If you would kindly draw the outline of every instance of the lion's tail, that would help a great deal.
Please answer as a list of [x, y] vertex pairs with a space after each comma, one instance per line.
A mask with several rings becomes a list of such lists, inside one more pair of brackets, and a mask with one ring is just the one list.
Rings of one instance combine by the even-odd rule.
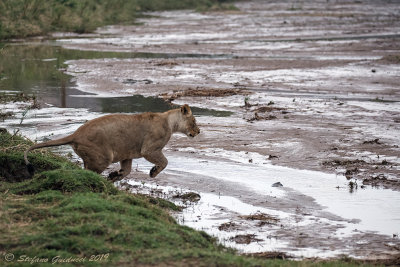
[[29, 151], [40, 148], [47, 147], [57, 146], [69, 144], [73, 142], [73, 135], [69, 135], [69, 136], [59, 139], [53, 140], [50, 141], [37, 144], [34, 145], [28, 148], [24, 153], [24, 157], [25, 163], [30, 174], [33, 175], [34, 173], [34, 168], [32, 164], [29, 161], [27, 156]]

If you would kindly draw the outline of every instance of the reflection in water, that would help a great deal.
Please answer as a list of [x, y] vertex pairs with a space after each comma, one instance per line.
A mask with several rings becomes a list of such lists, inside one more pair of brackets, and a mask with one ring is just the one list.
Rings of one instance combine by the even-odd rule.
[[66, 104], [66, 99], [67, 95], [66, 90], [66, 84], [64, 78], [61, 82], [61, 88], [60, 92], [61, 106], [62, 108], [66, 108], [67, 107]]
[[[135, 96], [123, 97], [104, 98], [90, 97], [81, 97], [77, 96], [67, 97], [68, 107], [77, 108], [85, 107], [94, 112], [115, 113], [121, 112], [122, 113], [137, 113], [153, 111], [154, 112], [162, 112], [179, 107], [177, 106], [166, 102], [162, 99], [153, 97], [146, 97], [139, 95], [133, 95]], [[191, 107], [192, 110], [195, 115], [212, 116], [221, 117], [230, 116], [231, 112]]]
[[[69, 76], [62, 71], [65, 67], [64, 63], [66, 60], [79, 59], [112, 58], [161, 58], [184, 57], [197, 57], [202, 56], [207, 57], [207, 55], [169, 54], [135, 53], [105, 52], [70, 50], [47, 44], [38, 44], [36, 45], [6, 45], [2, 50], [0, 60], [0, 92], [23, 92], [27, 94], [35, 94], [41, 102], [64, 108], [86, 108], [92, 111], [109, 113], [124, 112], [129, 113], [153, 111], [154, 112], [162, 112], [176, 107], [156, 98], [139, 96], [123, 97], [99, 98], [87, 93], [82, 92], [76, 89], [76, 86]], [[220, 116], [230, 116], [230, 112], [197, 108], [193, 107], [192, 110], [197, 115]]]

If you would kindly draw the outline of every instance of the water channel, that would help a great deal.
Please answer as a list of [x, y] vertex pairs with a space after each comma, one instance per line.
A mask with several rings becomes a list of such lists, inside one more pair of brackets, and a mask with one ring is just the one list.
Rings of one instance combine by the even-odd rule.
[[[155, 112], [163, 112], [172, 108], [176, 107], [160, 98], [154, 97], [144, 97], [140, 95], [135, 95], [120, 97], [97, 97], [93, 94], [83, 92], [77, 89], [74, 80], [71, 76], [64, 73], [66, 60], [83, 59], [116, 58], [120, 59], [129, 58], [200, 58], [217, 57], [219, 56], [192, 54], [129, 53], [119, 52], [108, 52], [86, 51], [65, 49], [51, 42], [44, 43], [20, 44], [9, 44], [2, 49], [2, 57], [0, 57], [0, 93], [13, 94], [23, 93], [29, 95], [33, 95], [37, 97], [40, 103], [62, 108], [85, 108], [92, 112], [113, 113], [129, 113], [146, 112], [150, 111]], [[229, 116], [232, 112], [193, 107], [192, 109], [195, 115], [206, 116]], [[127, 78], [125, 83], [145, 82], [149, 83], [152, 81], [138, 81]]]

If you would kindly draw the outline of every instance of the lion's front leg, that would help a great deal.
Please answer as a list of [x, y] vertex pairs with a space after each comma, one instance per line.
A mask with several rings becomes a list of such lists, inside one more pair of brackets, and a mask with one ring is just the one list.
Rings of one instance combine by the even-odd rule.
[[156, 177], [167, 165], [168, 163], [168, 161], [161, 151], [157, 151], [147, 155], [144, 155], [144, 158], [155, 165], [150, 171], [150, 177], [152, 178]]

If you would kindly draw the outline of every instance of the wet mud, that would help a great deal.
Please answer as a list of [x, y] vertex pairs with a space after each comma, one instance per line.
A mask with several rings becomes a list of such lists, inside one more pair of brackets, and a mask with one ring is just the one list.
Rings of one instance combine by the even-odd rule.
[[280, 259], [284, 260], [286, 259], [290, 259], [291, 257], [285, 253], [281, 252], [258, 252], [260, 253], [255, 253], [249, 254], [247, 255], [254, 257], [266, 259]]
[[[336, 257], [343, 255], [366, 259], [395, 259], [399, 255], [400, 183], [400, 92], [399, 88], [400, 68], [398, 57], [400, 53], [400, 9], [394, 1], [308, 1], [294, 2], [245, 1], [236, 3], [241, 12], [227, 13], [222, 12], [198, 13], [190, 11], [175, 11], [152, 13], [153, 17], [142, 19], [142, 25], [105, 27], [89, 38], [65, 38], [58, 34], [56, 43], [67, 50], [109, 52], [149, 55], [145, 57], [72, 58], [66, 61], [65, 73], [73, 77], [75, 89], [96, 95], [96, 99], [137, 95], [162, 99], [175, 105], [187, 103], [195, 107], [222, 112], [227, 116], [217, 116], [212, 112], [196, 114], [202, 134], [190, 140], [180, 135], [174, 136], [165, 150], [170, 165], [155, 179], [147, 177], [152, 165], [144, 160], [135, 160], [132, 173], [117, 185], [136, 193], [147, 193], [171, 200], [186, 207], [176, 215], [178, 222], [213, 234], [225, 245], [234, 247], [245, 253], [266, 253], [277, 251], [286, 257]], [[86, 120], [98, 116], [103, 112], [133, 112], [118, 109], [122, 104], [101, 104], [101, 107], [116, 106], [115, 109], [93, 109], [89, 111], [80, 104], [79, 109], [47, 107], [28, 113], [22, 126], [18, 124], [22, 111], [9, 121], [7, 128], [20, 127], [22, 132], [38, 140], [71, 132]], [[12, 110], [18, 104], [3, 107], [4, 113]], [[120, 168], [116, 165], [110, 167], [104, 175]], [[86, 95], [82, 103], [90, 103], [92, 96]]]
[[241, 95], [246, 95], [250, 93], [239, 89], [224, 89], [202, 88], [198, 87], [195, 89], [189, 88], [179, 92], [165, 93], [158, 96], [160, 96], [164, 99], [170, 102], [174, 101], [178, 98], [187, 97], [226, 97], [240, 94]]

